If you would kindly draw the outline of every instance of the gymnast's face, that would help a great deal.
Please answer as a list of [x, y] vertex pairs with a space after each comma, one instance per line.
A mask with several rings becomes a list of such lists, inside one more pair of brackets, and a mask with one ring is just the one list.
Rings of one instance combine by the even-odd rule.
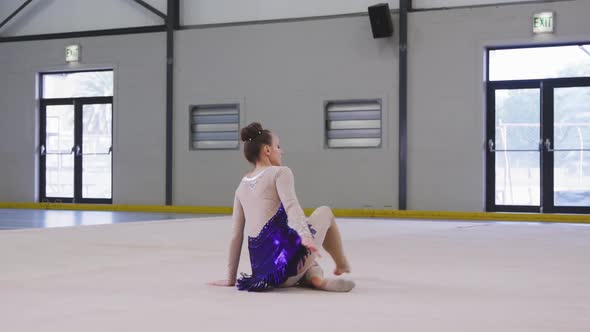
[[270, 145], [266, 145], [263, 150], [263, 152], [267, 157], [272, 165], [275, 166], [282, 166], [282, 157], [283, 151], [281, 150], [280, 141], [278, 136], [274, 134], [270, 134], [272, 135], [272, 144]]

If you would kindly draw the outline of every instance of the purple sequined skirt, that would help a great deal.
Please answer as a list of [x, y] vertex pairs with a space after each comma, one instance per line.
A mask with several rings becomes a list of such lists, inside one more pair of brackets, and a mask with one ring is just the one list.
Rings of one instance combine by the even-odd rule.
[[287, 221], [287, 214], [282, 204], [277, 212], [265, 225], [257, 237], [248, 237], [248, 246], [252, 270], [252, 275], [241, 274], [237, 284], [239, 290], [255, 291], [257, 292], [267, 290], [280, 285], [284, 283], [289, 277], [297, 275], [298, 267], [303, 266], [308, 255], [308, 251], [306, 247], [302, 245], [300, 237], [297, 232], [288, 226]]

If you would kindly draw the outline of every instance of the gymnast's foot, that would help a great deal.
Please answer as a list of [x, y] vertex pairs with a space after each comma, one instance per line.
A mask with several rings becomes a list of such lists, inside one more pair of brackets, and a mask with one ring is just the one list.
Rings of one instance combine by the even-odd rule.
[[312, 277], [311, 281], [314, 286], [318, 289], [326, 291], [335, 292], [349, 292], [355, 287], [355, 283], [353, 281], [345, 279], [327, 278], [326, 279], [316, 276], [317, 277]]

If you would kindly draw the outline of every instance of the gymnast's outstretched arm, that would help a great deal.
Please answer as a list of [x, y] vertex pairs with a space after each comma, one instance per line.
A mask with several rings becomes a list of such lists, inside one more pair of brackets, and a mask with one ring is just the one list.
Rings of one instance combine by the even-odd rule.
[[236, 282], [237, 274], [243, 240], [243, 236], [245, 224], [245, 218], [242, 206], [236, 194], [234, 201], [232, 219], [232, 235], [229, 248], [226, 275], [226, 279], [212, 282], [209, 284], [217, 286], [234, 286]]

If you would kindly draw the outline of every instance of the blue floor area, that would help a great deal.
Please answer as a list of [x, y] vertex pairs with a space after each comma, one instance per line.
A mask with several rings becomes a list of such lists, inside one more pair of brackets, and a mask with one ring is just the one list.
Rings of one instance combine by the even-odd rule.
[[122, 223], [174, 219], [184, 219], [191, 218], [202, 217], [205, 215], [185, 214], [159, 213], [112, 212], [108, 211], [72, 211], [48, 210], [0, 209], [0, 230], [15, 229], [65, 227], [87, 225], [113, 224]]

